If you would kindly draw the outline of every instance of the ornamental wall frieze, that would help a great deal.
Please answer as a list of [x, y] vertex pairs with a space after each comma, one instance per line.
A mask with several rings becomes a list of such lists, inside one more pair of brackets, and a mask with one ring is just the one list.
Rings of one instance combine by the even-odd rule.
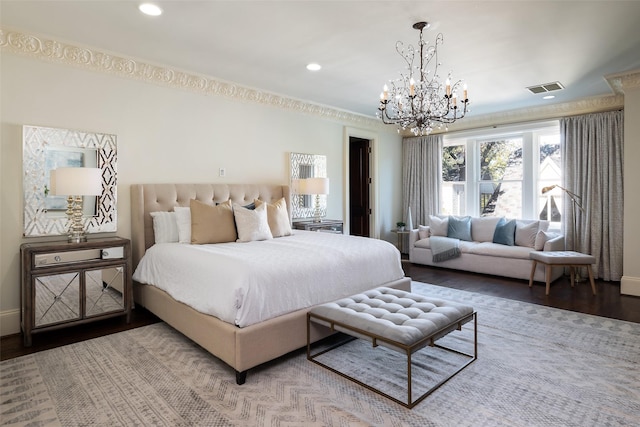
[[[388, 129], [389, 128], [376, 118], [362, 115], [243, 86], [235, 83], [173, 69], [111, 54], [90, 48], [77, 46], [16, 31], [0, 28], [0, 51], [29, 56], [39, 59], [79, 67], [147, 82], [162, 86], [208, 95], [218, 96], [265, 105], [333, 120], [366, 126], [370, 128]], [[634, 71], [605, 76], [615, 95], [590, 98], [564, 103], [506, 111], [478, 116], [470, 116], [449, 126], [449, 131], [463, 130], [490, 126], [556, 118], [620, 108], [624, 105], [623, 90], [640, 87], [640, 71]], [[434, 133], [443, 132], [434, 129]]]
[[377, 119], [322, 105], [290, 98], [277, 94], [242, 86], [236, 83], [219, 80], [213, 78], [185, 72], [107, 53], [91, 48], [77, 46], [20, 32], [0, 28], [0, 51], [29, 56], [39, 59], [88, 69], [134, 79], [168, 87], [209, 95], [219, 96], [266, 105], [329, 119], [372, 127], [384, 127]]

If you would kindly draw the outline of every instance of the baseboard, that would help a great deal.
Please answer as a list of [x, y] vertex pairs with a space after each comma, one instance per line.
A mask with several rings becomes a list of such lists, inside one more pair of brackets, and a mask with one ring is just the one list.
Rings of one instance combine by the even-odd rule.
[[621, 294], [625, 295], [640, 296], [640, 278], [637, 277], [623, 276], [621, 280]]
[[12, 310], [8, 310], [0, 312], [0, 336], [12, 335], [15, 334], [20, 333], [20, 309], [16, 309]]

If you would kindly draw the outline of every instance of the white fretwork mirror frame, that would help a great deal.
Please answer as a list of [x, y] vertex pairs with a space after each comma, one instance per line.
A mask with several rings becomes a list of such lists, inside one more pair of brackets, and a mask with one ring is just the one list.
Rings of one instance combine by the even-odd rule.
[[94, 214], [86, 217], [86, 233], [117, 232], [117, 136], [112, 134], [95, 133], [73, 130], [25, 125], [23, 129], [23, 163], [24, 225], [23, 236], [28, 237], [58, 235], [66, 235], [68, 231], [68, 218], [63, 211], [52, 212], [47, 207], [48, 188], [49, 184], [48, 179], [47, 150], [57, 150], [76, 152], [86, 151], [86, 158], [91, 158], [91, 162], [83, 165], [89, 167], [99, 167], [102, 171], [102, 194], [96, 198]]
[[[308, 195], [303, 195], [299, 193], [298, 183], [300, 179], [316, 177], [327, 177], [326, 160], [326, 156], [320, 155], [292, 152], [290, 155], [290, 178], [292, 218], [295, 220], [313, 218], [314, 216], [314, 196]], [[326, 216], [327, 200], [327, 195], [320, 195], [319, 200], [321, 215]]]

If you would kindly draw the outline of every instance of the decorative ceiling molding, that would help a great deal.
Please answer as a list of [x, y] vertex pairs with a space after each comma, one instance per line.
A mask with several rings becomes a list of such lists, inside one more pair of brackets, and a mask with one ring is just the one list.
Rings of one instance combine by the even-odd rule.
[[636, 70], [628, 72], [606, 75], [605, 78], [610, 86], [616, 94], [624, 94], [624, 89], [635, 89], [640, 88], [640, 70]]
[[247, 102], [261, 104], [333, 120], [372, 127], [380, 127], [384, 126], [378, 119], [306, 101], [290, 98], [273, 93], [247, 87], [234, 83], [194, 74], [115, 55], [98, 50], [74, 45], [15, 31], [0, 28], [0, 52], [6, 52], [33, 57], [43, 60], [88, 69], [94, 71], [117, 75], [158, 85], [209, 95], [221, 96]]
[[[185, 90], [206, 95], [220, 96], [246, 102], [261, 104], [323, 118], [383, 130], [389, 130], [389, 126], [384, 124], [378, 119], [318, 104], [247, 87], [234, 83], [152, 64], [104, 52], [99, 50], [75, 45], [16, 31], [0, 28], [0, 51], [33, 57], [42, 60], [89, 69], [93, 71], [116, 75], [167, 87]], [[450, 126], [449, 131], [466, 130], [508, 124], [543, 120], [622, 108], [624, 104], [623, 90], [640, 87], [640, 70], [635, 71], [605, 76], [616, 95], [590, 98], [571, 102], [501, 112], [474, 117], [470, 115]], [[446, 132], [434, 128], [434, 134]], [[410, 133], [402, 136], [413, 136]]]
[[[464, 130], [477, 129], [502, 125], [555, 119], [577, 115], [620, 109], [624, 107], [624, 96], [620, 94], [615, 95], [601, 96], [563, 103], [554, 104], [528, 108], [519, 109], [474, 117], [469, 115], [465, 119], [450, 125], [448, 131], [452, 132]], [[433, 134], [440, 133], [445, 133], [445, 131], [434, 131]], [[408, 134], [404, 136], [413, 136]]]

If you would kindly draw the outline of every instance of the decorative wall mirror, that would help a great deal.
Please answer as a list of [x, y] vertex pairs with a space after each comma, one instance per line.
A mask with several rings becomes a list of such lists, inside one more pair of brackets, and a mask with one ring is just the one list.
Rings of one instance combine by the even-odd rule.
[[112, 232], [117, 231], [116, 189], [117, 167], [117, 139], [116, 135], [34, 126], [23, 126], [23, 180], [24, 202], [24, 236], [66, 235], [68, 228], [68, 219], [66, 215], [66, 197], [49, 195], [49, 181], [50, 171], [62, 167], [87, 167], [100, 168], [102, 172], [102, 192], [100, 196], [84, 197], [83, 210], [87, 233]]
[[[326, 177], [326, 156], [300, 153], [290, 153], [290, 178], [292, 219], [312, 218], [314, 215], [314, 199], [312, 195], [308, 195], [300, 194], [298, 183], [300, 179], [320, 177]], [[323, 215], [326, 214], [326, 195], [319, 196], [320, 206]]]

